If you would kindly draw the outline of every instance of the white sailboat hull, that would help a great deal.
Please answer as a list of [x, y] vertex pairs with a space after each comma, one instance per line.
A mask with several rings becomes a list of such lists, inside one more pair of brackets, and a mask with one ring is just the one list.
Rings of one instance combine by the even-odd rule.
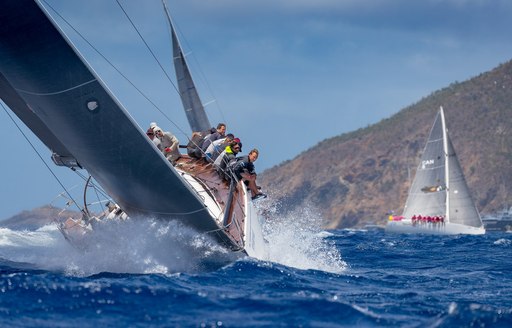
[[454, 235], [461, 234], [476, 235], [480, 235], [485, 234], [485, 229], [482, 227], [475, 227], [464, 225], [452, 223], [417, 223], [413, 225], [411, 221], [389, 221], [385, 229], [386, 232], [397, 233], [433, 234], [438, 235]]
[[262, 223], [262, 218], [253, 204], [247, 197], [246, 199], [247, 218], [245, 221], [245, 247], [244, 249], [248, 256], [261, 260], [268, 260], [268, 255], [266, 243], [265, 239], [263, 238]]

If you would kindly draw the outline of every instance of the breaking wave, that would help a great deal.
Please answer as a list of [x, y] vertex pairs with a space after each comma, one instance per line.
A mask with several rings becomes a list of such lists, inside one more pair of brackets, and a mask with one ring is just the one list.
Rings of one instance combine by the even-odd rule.
[[17, 231], [4, 228], [0, 230], [0, 258], [15, 262], [29, 263], [40, 269], [63, 271], [67, 274], [75, 276], [86, 276], [102, 272], [127, 273], [155, 273], [168, 274], [178, 272], [189, 272], [209, 270], [215, 269], [233, 261], [234, 254], [219, 246], [207, 237], [172, 222], [164, 222], [153, 220], [130, 220], [122, 222], [106, 222], [100, 225], [80, 248], [75, 247], [65, 240], [56, 224], [51, 224], [34, 231]]
[[[147, 274], [151, 273], [170, 274], [180, 272], [196, 272], [214, 270], [240, 259], [242, 254], [228, 251], [204, 234], [200, 234], [175, 222], [164, 222], [152, 219], [105, 222], [97, 227], [94, 233], [79, 247], [73, 246], [63, 237], [56, 224], [50, 224], [33, 231], [18, 231], [0, 227], [0, 257], [9, 261], [21, 263], [28, 263], [39, 269], [62, 271], [71, 276], [88, 276], [102, 272]], [[315, 211], [308, 208], [285, 215], [275, 214], [275, 207], [269, 206], [263, 210], [268, 214], [263, 224], [264, 236], [267, 242], [266, 251], [267, 256], [264, 260], [304, 270], [311, 269], [340, 274], [346, 266], [334, 244], [328, 241], [328, 235], [319, 228], [321, 221]]]
[[329, 239], [332, 234], [321, 229], [322, 223], [322, 219], [317, 210], [312, 206], [306, 206], [292, 212], [285, 214], [278, 213], [276, 205], [271, 205], [261, 210], [265, 213], [266, 218], [263, 227], [265, 239], [268, 241], [268, 257], [270, 261], [291, 267], [305, 270], [309, 269], [318, 270], [334, 273], [341, 273], [347, 268], [347, 264], [343, 260], [341, 255], [333, 241]]

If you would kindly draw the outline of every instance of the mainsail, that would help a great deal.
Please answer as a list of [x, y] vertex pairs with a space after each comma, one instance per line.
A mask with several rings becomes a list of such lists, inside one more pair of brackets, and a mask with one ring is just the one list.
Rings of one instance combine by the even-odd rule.
[[448, 147], [448, 153], [447, 151], [449, 174], [448, 189], [449, 211], [447, 215], [449, 222], [461, 224], [476, 227], [481, 227], [483, 224], [479, 213], [475, 206], [470, 194], [467, 184], [453, 146], [448, 136], [447, 135]]
[[42, 6], [32, 0], [4, 0], [0, 6], [0, 71], [3, 81], [0, 85], [0, 96], [23, 121], [53, 150], [73, 157], [87, 170], [121, 208], [131, 217], [140, 216], [178, 219], [202, 231], [213, 231], [219, 228], [212, 220], [204, 203], [183, 179], [150, 140], [89, 66]]
[[209, 120], [206, 114], [195, 85], [188, 67], [187, 63], [177, 36], [167, 7], [164, 0], [162, 0], [170, 28], [172, 37], [173, 53], [173, 57], [179, 92], [182, 103], [189, 123], [192, 131], [205, 131], [211, 128]]
[[482, 227], [482, 222], [478, 211], [473, 202], [459, 162], [452, 144], [447, 132], [442, 106], [437, 114], [415, 175], [405, 206], [403, 216], [410, 219], [413, 215], [432, 216], [443, 216], [445, 222], [477, 227]]

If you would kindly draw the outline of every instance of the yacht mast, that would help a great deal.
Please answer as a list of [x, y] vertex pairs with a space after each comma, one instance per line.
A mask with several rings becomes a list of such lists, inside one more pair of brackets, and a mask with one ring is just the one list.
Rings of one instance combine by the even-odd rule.
[[443, 147], [445, 159], [445, 174], [446, 196], [446, 200], [445, 221], [450, 223], [450, 212], [449, 208], [450, 204], [450, 189], [449, 180], [450, 182], [449, 175], [449, 160], [448, 145], [447, 132], [445, 122], [444, 111], [442, 106], [440, 106], [440, 112], [442, 124], [443, 140]]

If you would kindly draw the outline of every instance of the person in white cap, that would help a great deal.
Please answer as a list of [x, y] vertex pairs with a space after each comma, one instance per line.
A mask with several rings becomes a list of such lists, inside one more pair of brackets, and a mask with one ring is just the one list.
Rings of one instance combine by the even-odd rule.
[[157, 124], [155, 122], [151, 122], [149, 127], [146, 133], [147, 135], [158, 148], [161, 142], [159, 138], [156, 138], [155, 132], [155, 128], [158, 128]]
[[159, 149], [163, 152], [167, 159], [174, 165], [181, 156], [179, 149], [179, 140], [170, 132], [163, 132], [157, 125], [154, 129], [155, 135], [160, 141]]

